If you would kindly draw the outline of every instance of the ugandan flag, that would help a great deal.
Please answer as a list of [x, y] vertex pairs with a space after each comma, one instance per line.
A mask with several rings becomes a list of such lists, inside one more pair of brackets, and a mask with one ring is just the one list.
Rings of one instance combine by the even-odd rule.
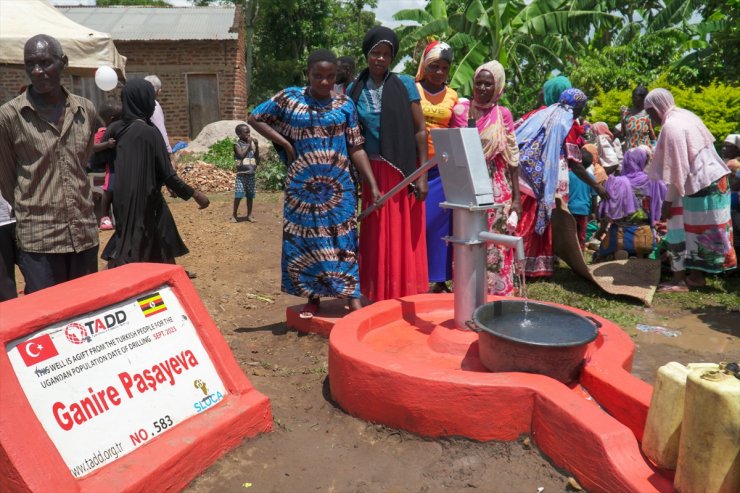
[[137, 299], [137, 302], [145, 317], [151, 316], [166, 310], [167, 309], [159, 292], [155, 292], [144, 297]]

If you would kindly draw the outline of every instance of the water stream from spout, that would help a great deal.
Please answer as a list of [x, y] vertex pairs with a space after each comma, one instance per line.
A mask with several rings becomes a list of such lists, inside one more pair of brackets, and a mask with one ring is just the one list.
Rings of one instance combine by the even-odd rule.
[[515, 260], [515, 266], [516, 274], [518, 278], [519, 288], [519, 294], [524, 300], [523, 311], [524, 317], [520, 325], [523, 329], [532, 325], [532, 321], [527, 317], [530, 310], [528, 306], [528, 297], [526, 285], [525, 266], [525, 260]]

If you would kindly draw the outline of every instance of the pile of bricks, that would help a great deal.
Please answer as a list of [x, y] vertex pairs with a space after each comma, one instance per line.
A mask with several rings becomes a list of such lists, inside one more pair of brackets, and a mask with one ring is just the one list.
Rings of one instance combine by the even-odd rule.
[[223, 170], [202, 161], [194, 161], [190, 162], [177, 164], [177, 173], [184, 181], [196, 189], [205, 193], [222, 192], [232, 191], [234, 188], [234, 172]]

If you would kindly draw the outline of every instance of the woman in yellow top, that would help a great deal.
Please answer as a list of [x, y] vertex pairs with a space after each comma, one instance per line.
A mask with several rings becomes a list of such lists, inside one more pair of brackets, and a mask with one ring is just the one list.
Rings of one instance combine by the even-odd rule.
[[[435, 128], [449, 128], [452, 115], [452, 109], [458, 102], [457, 92], [446, 86], [452, 60], [452, 49], [444, 42], [434, 41], [427, 46], [421, 59], [416, 77], [417, 86], [421, 97], [421, 106], [427, 129], [428, 155], [430, 159], [435, 155], [430, 129]], [[445, 199], [441, 178], [437, 166], [428, 171], [429, 192], [426, 203], [426, 233], [429, 279], [433, 284], [431, 292], [450, 292], [445, 281], [452, 280], [452, 250], [442, 238], [451, 234], [451, 210], [438, 207]]]

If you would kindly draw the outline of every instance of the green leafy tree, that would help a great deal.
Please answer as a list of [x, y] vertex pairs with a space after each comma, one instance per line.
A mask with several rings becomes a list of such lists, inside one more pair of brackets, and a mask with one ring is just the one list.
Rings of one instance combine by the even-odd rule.
[[331, 11], [330, 0], [275, 0], [271, 1], [259, 1], [255, 29], [254, 47], [255, 61], [253, 72], [253, 82], [249, 96], [250, 103], [257, 103], [269, 97], [283, 87], [302, 84], [305, 80], [304, 71], [306, 57], [309, 51], [315, 48], [329, 46], [329, 37], [325, 27], [327, 18]]
[[414, 60], [418, 60], [426, 44], [433, 39], [449, 40], [456, 33], [449, 26], [448, 15], [458, 15], [464, 6], [461, 1], [430, 0], [424, 9], [407, 9], [396, 12], [393, 16], [394, 20], [412, 22], [395, 29], [400, 39], [400, 46], [399, 59], [407, 56]]
[[345, 0], [331, 2], [331, 15], [328, 20], [329, 46], [338, 56], [351, 56], [358, 60], [362, 55], [361, 45], [364, 33], [377, 23], [374, 13], [365, 9], [377, 7], [377, 0]]
[[361, 54], [361, 43], [364, 33], [376, 23], [374, 13], [365, 9], [377, 6], [377, 0], [190, 0], [197, 6], [216, 4], [235, 4], [244, 10], [248, 96], [249, 106], [259, 103], [284, 87], [305, 84], [305, 64], [308, 53], [317, 48], [333, 49], [338, 55], [348, 55], [359, 58]]
[[305, 84], [305, 64], [308, 53], [316, 48], [329, 48], [342, 55], [349, 55], [358, 58], [361, 54], [361, 42], [366, 30], [375, 24], [374, 12], [364, 12], [364, 7], [377, 5], [375, 0], [259, 0], [255, 28], [255, 56], [253, 84], [249, 96], [249, 104], [255, 104], [269, 97], [283, 87]]
[[607, 92], [611, 87], [625, 88], [637, 81], [649, 81], [664, 73], [668, 73], [670, 82], [705, 86], [715, 79], [738, 82], [737, 72], [726, 68], [740, 63], [740, 23], [737, 16], [740, 11], [740, 0], [713, 0], [709, 1], [687, 0], [660, 0], [647, 2], [618, 2], [613, 8], [623, 17], [620, 23], [599, 26], [587, 46], [571, 62], [569, 72], [578, 74], [579, 83], [593, 89], [598, 85]]
[[400, 31], [403, 36], [402, 45], [407, 48], [431, 39], [444, 39], [454, 48], [456, 57], [451, 76], [451, 86], [465, 94], [470, 94], [472, 87], [472, 77], [475, 69], [487, 60], [496, 59], [505, 66], [514, 86], [518, 86], [533, 78], [524, 72], [541, 69], [544, 63], [550, 69], [564, 69], [567, 58], [576, 55], [580, 39], [584, 39], [595, 24], [618, 17], [604, 11], [600, 2], [581, 0], [494, 0], [486, 2], [480, 0], [446, 1], [431, 1], [425, 10], [401, 11], [393, 17], [398, 20], [413, 20], [420, 24], [417, 28], [404, 28]]
[[712, 80], [723, 80], [737, 85], [739, 78], [738, 71], [731, 68], [740, 64], [740, 0], [729, 0], [723, 1], [712, 0], [699, 3], [699, 8], [698, 12], [702, 20], [697, 23], [686, 28], [689, 38], [683, 45], [687, 52], [676, 66], [691, 68], [695, 73], [694, 81], [705, 84]]
[[[641, 35], [628, 44], [620, 46], [609, 46], [601, 49], [585, 48], [573, 62], [569, 63], [566, 70], [573, 84], [590, 96], [615, 89], [632, 89], [639, 84], [647, 85], [668, 71], [681, 60], [681, 48], [684, 37], [674, 32]], [[691, 77], [692, 71], [686, 68], [677, 68], [672, 71], [671, 79], [674, 83]]]
[[567, 74], [576, 85], [592, 95], [616, 89], [631, 89], [638, 83], [648, 83], [666, 73], [670, 82], [707, 86], [713, 80], [737, 81], [737, 71], [728, 68], [740, 64], [739, 13], [740, 0], [565, 0], [430, 0], [424, 9], [398, 11], [393, 18], [416, 23], [398, 29], [402, 53], [411, 56], [414, 61], [406, 66], [412, 72], [419, 58], [420, 50], [431, 39], [447, 40], [456, 53], [451, 75], [451, 86], [467, 96], [471, 93], [473, 69], [488, 60], [497, 59], [506, 67], [509, 85], [505, 98], [516, 114], [531, 106], [542, 83], [554, 71]]

